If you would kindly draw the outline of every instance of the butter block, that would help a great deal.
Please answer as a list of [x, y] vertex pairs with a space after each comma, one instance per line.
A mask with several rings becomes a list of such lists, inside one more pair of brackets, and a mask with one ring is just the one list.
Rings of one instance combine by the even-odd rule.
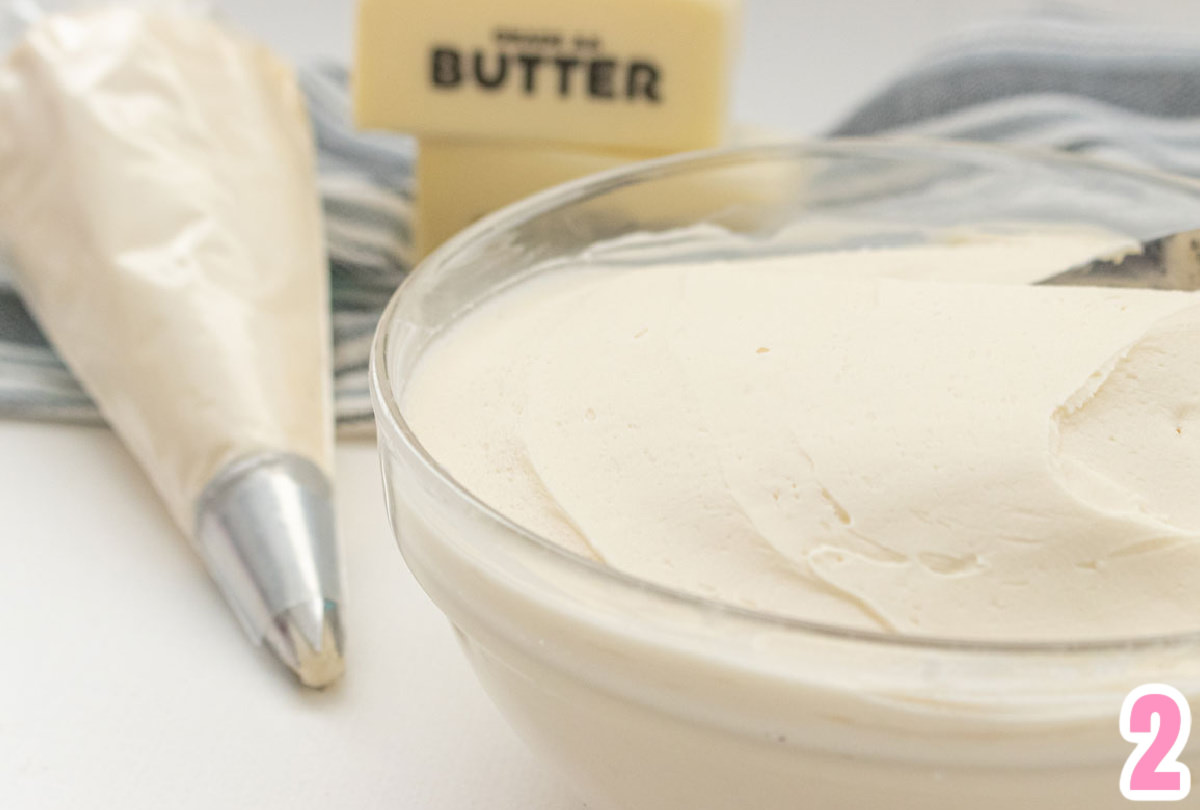
[[493, 141], [420, 139], [418, 143], [417, 180], [418, 207], [414, 240], [417, 255], [422, 257], [454, 234], [490, 212], [551, 186], [638, 160], [654, 157], [655, 153], [611, 152], [537, 146], [522, 146]]
[[723, 138], [733, 53], [740, 23], [741, 0], [461, 0], [434, 2], [423, 0], [363, 0], [359, 8], [354, 87], [355, 123], [364, 128], [380, 128], [436, 137], [471, 137], [664, 152], [716, 146]]
[[[417, 206], [414, 241], [418, 258], [422, 258], [455, 233], [489, 213], [550, 186], [640, 160], [662, 156], [652, 152], [621, 152], [565, 148], [542, 145], [515, 145], [488, 139], [419, 139], [417, 167]], [[794, 165], [727, 168], [715, 167], [706, 172], [665, 179], [626, 194], [622, 203], [628, 206], [627, 213], [653, 224], [656, 210], [664, 208], [678, 212], [682, 205], [694, 205], [698, 217], [714, 209], [726, 209], [726, 218], [738, 206], [778, 205], [782, 199], [797, 199], [807, 182], [807, 172]], [[726, 145], [739, 146], [759, 145], [786, 140], [786, 135], [763, 127], [740, 124], [732, 126]]]

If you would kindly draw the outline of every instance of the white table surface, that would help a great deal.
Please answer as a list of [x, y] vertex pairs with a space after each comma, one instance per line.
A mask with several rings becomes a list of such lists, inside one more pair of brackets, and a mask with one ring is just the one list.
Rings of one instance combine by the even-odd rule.
[[[403, 808], [417, 810], [567, 810], [582, 807], [555, 775], [545, 771], [519, 743], [476, 685], [444, 622], [404, 567], [386, 525], [374, 446], [367, 442], [345, 443], [338, 452], [338, 510], [350, 582], [348, 674], [340, 687], [320, 695], [292, 687], [268, 655], [249, 647], [197, 561], [116, 439], [102, 429], [0, 422], [0, 808], [119, 808], [123, 810], [178, 808]], [[966, 23], [1028, 7], [1018, 0], [848, 0], [844, 2], [748, 0], [746, 43], [735, 103], [736, 118], [813, 134], [829, 124], [937, 37]], [[297, 59], [321, 55], [344, 59], [349, 50], [352, 11], [347, 0], [224, 0], [231, 16]], [[1193, 27], [1200, 25], [1200, 4], [1190, 0], [1140, 0], [1140, 18]], [[1131, 12], [1127, 0], [1091, 0], [1086, 8], [1118, 16]]]

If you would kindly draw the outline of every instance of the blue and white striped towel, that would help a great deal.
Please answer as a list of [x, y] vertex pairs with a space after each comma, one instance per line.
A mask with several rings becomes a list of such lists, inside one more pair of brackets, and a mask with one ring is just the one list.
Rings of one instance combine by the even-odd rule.
[[[856, 111], [832, 134], [841, 135], [894, 134], [1035, 144], [1166, 171], [1200, 176], [1200, 38], [1067, 18], [1040, 18], [995, 24], [970, 30], [944, 45]], [[410, 138], [358, 134], [350, 128], [345, 71], [321, 68], [301, 71], [301, 84], [308, 98], [317, 139], [333, 288], [337, 409], [341, 428], [370, 427], [366, 372], [369, 345], [377, 316], [410, 264], [414, 147]], [[9, 286], [0, 267], [0, 416], [98, 422], [94, 407], [48, 347]]]
[[834, 131], [834, 135], [889, 134], [1035, 145], [1089, 155], [1101, 159], [1181, 174], [1200, 175], [1200, 34], [1181, 35], [1160, 29], [1138, 28], [1070, 17], [1040, 17], [996, 23], [971, 29], [950, 40], [858, 109]]

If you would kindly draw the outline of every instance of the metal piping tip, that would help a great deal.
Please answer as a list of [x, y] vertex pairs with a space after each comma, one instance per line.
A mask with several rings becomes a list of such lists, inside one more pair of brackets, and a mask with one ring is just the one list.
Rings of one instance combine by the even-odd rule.
[[343, 650], [343, 634], [338, 605], [331, 601], [316, 601], [295, 606], [274, 617], [263, 639], [273, 650], [281, 661], [293, 671], [303, 685], [315, 688], [323, 688], [338, 680], [344, 672]]
[[343, 628], [340, 616], [341, 576], [331, 487], [324, 473], [310, 460], [291, 454], [265, 453], [234, 461], [212, 479], [198, 501], [195, 540], [211, 574], [254, 644], [265, 642], [304, 685], [319, 688], [334, 682], [343, 672]]

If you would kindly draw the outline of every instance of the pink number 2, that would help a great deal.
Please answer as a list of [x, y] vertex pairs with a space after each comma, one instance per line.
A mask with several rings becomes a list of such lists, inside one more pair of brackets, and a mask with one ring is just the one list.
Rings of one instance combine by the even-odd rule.
[[1120, 717], [1120, 730], [1123, 738], [1137, 746], [1126, 761], [1121, 775], [1120, 788], [1124, 798], [1134, 801], [1178, 801], [1188, 796], [1190, 789], [1190, 769], [1178, 761], [1191, 731], [1191, 713], [1187, 701], [1177, 689], [1163, 684], [1146, 684], [1131, 691], [1124, 700]]

